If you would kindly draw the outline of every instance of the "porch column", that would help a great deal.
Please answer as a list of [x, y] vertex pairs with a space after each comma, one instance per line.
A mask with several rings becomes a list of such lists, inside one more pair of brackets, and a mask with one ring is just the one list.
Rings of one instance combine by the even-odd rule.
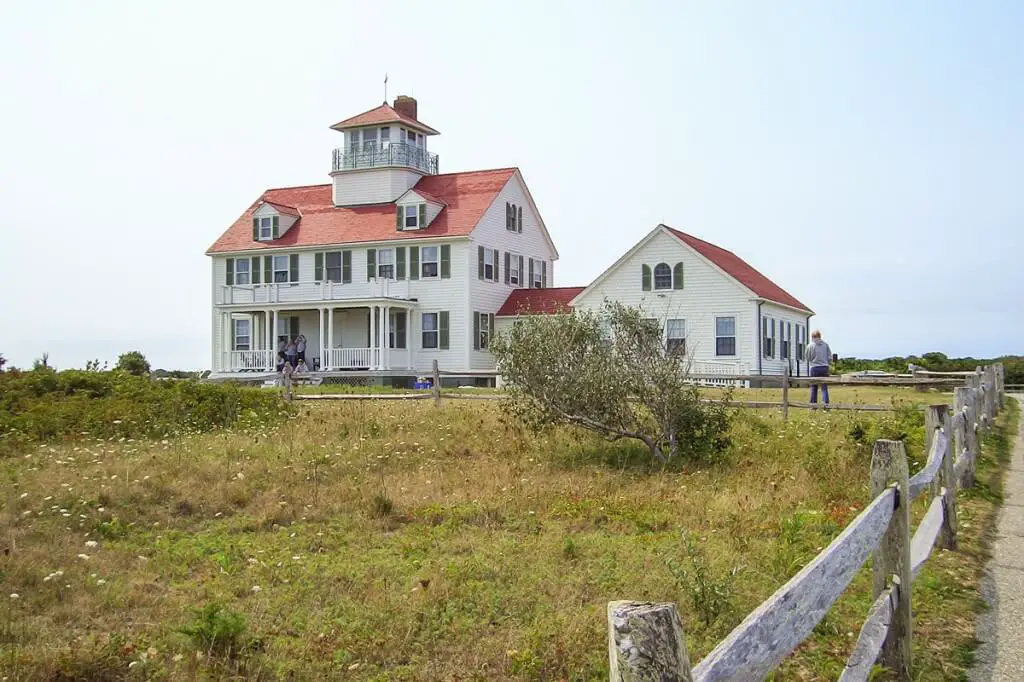
[[388, 331], [387, 306], [378, 306], [379, 324], [379, 336], [378, 340], [379, 350], [379, 369], [387, 369], [387, 345]]
[[[376, 306], [370, 306], [369, 311], [369, 322], [370, 326], [369, 341], [369, 345], [370, 349], [375, 349], [377, 344], [377, 332], [378, 330], [376, 312]], [[376, 369], [378, 364], [374, 361], [371, 365], [371, 369]]]
[[406, 322], [406, 336], [407, 364], [407, 368], [411, 370], [413, 368], [412, 355], [413, 325], [413, 316], [411, 308], [405, 308]]
[[328, 353], [327, 363], [328, 367], [332, 367], [331, 362], [331, 353], [335, 345], [334, 342], [334, 308], [330, 307], [328, 310], [328, 324], [327, 335]]
[[229, 371], [233, 369], [231, 365], [231, 358], [230, 351], [233, 350], [232, 342], [231, 317], [231, 313], [224, 313], [222, 316], [222, 361], [224, 364], [224, 370]]
[[[323, 349], [325, 345], [326, 338], [324, 330], [324, 321], [325, 317], [324, 312], [324, 307], [318, 308], [319, 318], [319, 322], [317, 338], [317, 342], [320, 348], [319, 355], [321, 356], [320, 361], [320, 368], [323, 369], [326, 358], [324, 357], [326, 354]], [[307, 364], [312, 367], [313, 362], [311, 358]], [[310, 349], [307, 343], [307, 353]]]
[[273, 345], [273, 328], [272, 324], [271, 311], [268, 309], [264, 311], [264, 338], [265, 346], [269, 356], [267, 369], [269, 371], [274, 369], [276, 365], [276, 350]]

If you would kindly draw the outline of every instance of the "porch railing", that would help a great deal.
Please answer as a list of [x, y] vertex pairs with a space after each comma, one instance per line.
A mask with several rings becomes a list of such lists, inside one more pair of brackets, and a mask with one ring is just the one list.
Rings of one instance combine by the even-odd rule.
[[403, 142], [369, 142], [349, 147], [338, 148], [333, 151], [332, 171], [338, 171], [365, 168], [397, 166], [403, 166], [415, 168], [429, 174], [437, 174], [439, 166], [437, 154], [432, 153], [421, 147]]
[[270, 350], [234, 350], [228, 352], [228, 368], [232, 371], [266, 371], [274, 368], [275, 364], [275, 352]]
[[326, 368], [331, 370], [362, 369], [379, 368], [380, 352], [377, 348], [324, 348], [321, 357], [327, 359]]
[[409, 299], [409, 280], [372, 279], [368, 281], [342, 283], [330, 281], [233, 285], [222, 285], [219, 289], [219, 305], [239, 304], [284, 303], [292, 302], [350, 300], [376, 298]]
[[[737, 375], [749, 374], [745, 363], [732, 361], [698, 360], [693, 360], [690, 366], [690, 374], [695, 376], [694, 381], [699, 384], [717, 386], [740, 386], [746, 383], [733, 378]], [[723, 379], [717, 379], [714, 375], [721, 375]]]

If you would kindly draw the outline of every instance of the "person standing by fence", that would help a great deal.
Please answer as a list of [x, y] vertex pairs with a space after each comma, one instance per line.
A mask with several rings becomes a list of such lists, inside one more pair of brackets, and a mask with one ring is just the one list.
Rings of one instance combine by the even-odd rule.
[[[822, 340], [820, 330], [813, 330], [811, 337], [811, 342], [808, 346], [806, 355], [809, 367], [809, 377], [828, 377], [831, 361], [831, 350], [828, 344]], [[818, 394], [819, 384], [812, 383], [810, 389], [810, 403], [816, 406]], [[830, 401], [828, 388], [828, 384], [820, 384], [824, 406], [828, 406]]]

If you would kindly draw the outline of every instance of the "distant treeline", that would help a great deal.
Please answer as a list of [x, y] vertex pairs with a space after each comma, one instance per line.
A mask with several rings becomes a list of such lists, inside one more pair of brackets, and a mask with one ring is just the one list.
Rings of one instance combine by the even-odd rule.
[[907, 373], [909, 364], [931, 371], [971, 371], [978, 367], [997, 362], [1003, 363], [1006, 384], [1024, 384], [1024, 356], [1004, 356], [992, 359], [964, 358], [950, 358], [940, 352], [933, 352], [918, 356], [894, 357], [880, 359], [840, 358], [835, 369], [837, 373], [867, 370], [878, 370], [896, 373]]

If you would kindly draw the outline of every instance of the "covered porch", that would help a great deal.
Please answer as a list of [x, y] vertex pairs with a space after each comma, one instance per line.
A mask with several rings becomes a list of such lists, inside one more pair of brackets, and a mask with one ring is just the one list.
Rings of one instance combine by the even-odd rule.
[[412, 369], [412, 328], [414, 301], [390, 301], [385, 303], [370, 303], [365, 305], [309, 307], [281, 307], [258, 310], [221, 310], [217, 312], [218, 332], [215, 336], [215, 368], [218, 373], [258, 373], [275, 372], [280, 363], [279, 351], [302, 335], [306, 340], [304, 352], [298, 355], [305, 358], [306, 369], [311, 372], [350, 371], [378, 371]]

